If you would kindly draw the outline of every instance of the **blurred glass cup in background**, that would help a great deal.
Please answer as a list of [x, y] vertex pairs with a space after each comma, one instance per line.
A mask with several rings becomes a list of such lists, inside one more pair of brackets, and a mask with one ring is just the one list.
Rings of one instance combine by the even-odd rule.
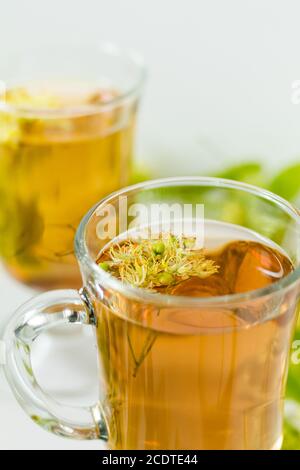
[[0, 65], [0, 196], [0, 254], [8, 271], [22, 282], [39, 288], [74, 287], [80, 284], [80, 278], [73, 250], [74, 235], [79, 222], [88, 209], [104, 196], [129, 183], [137, 107], [145, 77], [145, 70], [142, 59], [132, 52], [125, 52], [110, 44], [104, 43], [99, 45], [79, 47], [62, 46], [32, 50], [28, 54], [12, 55]]

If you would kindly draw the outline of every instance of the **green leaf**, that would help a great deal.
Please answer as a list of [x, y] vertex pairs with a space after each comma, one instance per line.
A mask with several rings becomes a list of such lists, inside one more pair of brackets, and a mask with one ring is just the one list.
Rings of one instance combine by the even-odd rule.
[[262, 165], [258, 162], [253, 162], [249, 161], [251, 162], [246, 162], [236, 165], [230, 167], [215, 175], [218, 177], [240, 181], [261, 186], [266, 186], [266, 179], [263, 172]]
[[284, 427], [284, 438], [282, 448], [282, 450], [300, 450], [300, 432], [294, 427], [286, 421], [285, 420]]
[[270, 190], [284, 198], [292, 201], [296, 198], [300, 191], [300, 164], [298, 163], [284, 169], [274, 177], [270, 184]]
[[134, 184], [146, 181], [151, 179], [152, 178], [151, 171], [147, 168], [145, 166], [141, 166], [136, 164], [134, 167], [130, 177], [130, 184]]

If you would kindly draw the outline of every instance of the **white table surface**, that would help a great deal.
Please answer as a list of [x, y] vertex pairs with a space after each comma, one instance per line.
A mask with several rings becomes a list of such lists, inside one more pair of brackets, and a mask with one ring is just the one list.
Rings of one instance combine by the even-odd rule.
[[[95, 347], [89, 326], [81, 329], [77, 326], [72, 326], [64, 338], [62, 343], [61, 338], [49, 337], [41, 339], [35, 351], [35, 359], [33, 365], [40, 383], [55, 396], [70, 404], [91, 404], [95, 401], [97, 394]], [[76, 441], [55, 436], [37, 426], [23, 411], [15, 399], [4, 377], [2, 368], [0, 365], [0, 450], [21, 450], [26, 449], [35, 450], [40, 449], [44, 450], [67, 449], [101, 449], [104, 445], [99, 441]], [[1, 302], [0, 335], [2, 336], [3, 330], [8, 319], [12, 313], [20, 304], [36, 294], [34, 291], [19, 284], [9, 277], [0, 266], [0, 288]]]

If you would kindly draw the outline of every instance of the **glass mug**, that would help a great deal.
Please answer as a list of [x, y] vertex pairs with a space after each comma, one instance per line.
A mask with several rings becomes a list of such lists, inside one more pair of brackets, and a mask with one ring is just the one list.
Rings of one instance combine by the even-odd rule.
[[[207, 177], [184, 177], [151, 181], [126, 188], [105, 198], [85, 216], [78, 229], [75, 241], [75, 248], [83, 279], [82, 290], [59, 290], [42, 294], [21, 307], [11, 320], [4, 336], [6, 347], [5, 373], [17, 400], [34, 421], [44, 428], [58, 435], [81, 439], [98, 439], [106, 441], [109, 449], [280, 449], [282, 441], [283, 404], [289, 353], [297, 315], [300, 280], [299, 212], [287, 202], [270, 192], [242, 183]], [[110, 241], [110, 233], [99, 238], [99, 227], [108, 207], [114, 208], [117, 216], [120, 212], [119, 202], [126, 198], [128, 208], [137, 203], [147, 205], [162, 203], [204, 204], [205, 224], [213, 220], [218, 225], [217, 235], [224, 241], [227, 232], [246, 230], [251, 234], [276, 243], [294, 261], [295, 271], [266, 287], [238, 294], [202, 298], [157, 294], [122, 283], [100, 268], [95, 261], [101, 249]], [[53, 401], [38, 385], [31, 367], [31, 345], [42, 332], [58, 325], [73, 324], [94, 325], [98, 347], [99, 369], [99, 402], [90, 407], [70, 408]], [[122, 224], [116, 224], [116, 235], [122, 235]], [[133, 219], [128, 210], [128, 223]]]
[[0, 67], [0, 148], [0, 254], [8, 271], [24, 283], [40, 288], [76, 287], [80, 286], [80, 275], [73, 248], [75, 232], [84, 214], [100, 199], [115, 190], [129, 184], [137, 108], [145, 76], [145, 70], [141, 59], [134, 53], [124, 51], [108, 43], [97, 45], [75, 47], [64, 46], [35, 49], [26, 54], [2, 60]]

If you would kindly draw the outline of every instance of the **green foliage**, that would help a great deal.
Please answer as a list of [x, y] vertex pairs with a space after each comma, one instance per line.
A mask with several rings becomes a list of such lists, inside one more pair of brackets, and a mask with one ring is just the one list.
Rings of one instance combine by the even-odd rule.
[[152, 178], [151, 172], [146, 167], [138, 166], [136, 165], [133, 169], [130, 179], [130, 184], [134, 184], [146, 181]]
[[251, 184], [262, 186], [266, 186], [266, 177], [264, 174], [263, 169], [261, 164], [257, 162], [247, 162], [232, 166], [213, 176], [240, 181]]
[[282, 450], [300, 450], [300, 434], [299, 430], [298, 430], [286, 421], [285, 420], [284, 427], [284, 439], [282, 447]]
[[296, 199], [300, 192], [300, 164], [298, 163], [288, 167], [284, 169], [276, 175], [273, 179], [270, 184], [270, 190], [279, 195], [291, 201]]

